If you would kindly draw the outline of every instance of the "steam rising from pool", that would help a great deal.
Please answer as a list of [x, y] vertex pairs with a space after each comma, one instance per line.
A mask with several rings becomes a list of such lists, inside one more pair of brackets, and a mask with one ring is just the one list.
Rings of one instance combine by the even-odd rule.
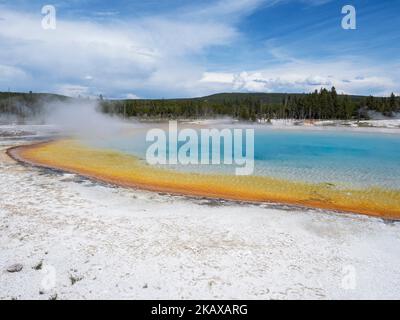
[[56, 125], [61, 131], [65, 135], [73, 136], [80, 139], [89, 140], [116, 137], [129, 127], [135, 126], [139, 126], [139, 122], [130, 120], [129, 122], [117, 116], [111, 116], [100, 112], [99, 102], [95, 101], [84, 101], [78, 102], [65, 102], [51, 103], [45, 106], [46, 112], [46, 123]]

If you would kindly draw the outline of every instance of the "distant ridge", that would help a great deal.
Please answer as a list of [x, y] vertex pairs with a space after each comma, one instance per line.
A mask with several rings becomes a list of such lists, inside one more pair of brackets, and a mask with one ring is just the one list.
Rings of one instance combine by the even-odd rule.
[[[224, 92], [198, 97], [176, 98], [143, 98], [131, 99], [127, 98], [111, 99], [115, 101], [138, 100], [158, 101], [161, 100], [206, 100], [219, 102], [222, 101], [230, 101], [235, 100], [242, 101], [250, 98], [253, 100], [258, 100], [265, 103], [280, 103], [284, 98], [289, 96], [294, 97], [301, 97], [306, 95], [309, 93], [284, 93], [244, 92]], [[42, 93], [12, 92], [0, 91], [0, 99], [17, 97], [24, 98], [34, 97], [36, 99], [56, 99], [61, 100], [72, 99], [76, 99], [78, 98], [59, 94], [51, 93]], [[346, 95], [356, 101], [357, 101], [367, 97], [362, 95]], [[88, 97], [83, 96], [80, 98], [84, 99]], [[339, 96], [345, 96], [340, 94], [339, 94]]]
[[[378, 97], [355, 95], [339, 95], [333, 87], [331, 90], [324, 89], [310, 93], [218, 93], [202, 97], [166, 99], [104, 99], [102, 95], [89, 99], [99, 101], [98, 108], [104, 113], [115, 114], [124, 117], [153, 118], [161, 119], [182, 118], [190, 119], [222, 116], [226, 116], [238, 119], [254, 121], [265, 119], [287, 118], [294, 119], [368, 119], [370, 111], [379, 112], [386, 117], [391, 117], [400, 111], [400, 99], [393, 94], [389, 97]], [[55, 102], [85, 103], [90, 97], [73, 98], [58, 94], [36, 93], [0, 92], [0, 115], [15, 115], [19, 117], [29, 117], [41, 115], [46, 112], [45, 106]]]
[[[226, 101], [230, 101], [235, 100], [242, 101], [250, 98], [265, 103], [281, 103], [283, 99], [287, 98], [288, 96], [293, 97], [302, 97], [307, 95], [309, 93], [265, 93], [261, 92], [253, 93], [242, 93], [233, 92], [229, 93], [219, 93], [197, 98], [198, 99], [203, 100], [216, 101], [220, 102], [225, 100]], [[347, 96], [356, 102], [361, 100], [368, 96], [356, 95], [339, 95], [337, 96]]]
[[2, 99], [15, 98], [32, 98], [32, 97], [36, 99], [53, 99], [53, 98], [62, 100], [66, 99], [70, 99], [72, 98], [64, 95], [51, 93], [39, 93], [27, 92], [29, 93], [23, 92], [0, 92], [0, 100]]

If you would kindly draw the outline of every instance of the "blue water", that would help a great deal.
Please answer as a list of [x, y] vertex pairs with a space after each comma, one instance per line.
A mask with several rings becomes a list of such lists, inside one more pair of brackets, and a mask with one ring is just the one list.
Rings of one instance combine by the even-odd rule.
[[368, 133], [347, 133], [332, 131], [281, 131], [261, 130], [256, 132], [255, 145], [256, 172], [261, 175], [280, 177], [296, 180], [315, 182], [343, 183], [360, 186], [378, 186], [400, 189], [400, 136], [380, 133], [376, 134]]
[[[400, 189], [400, 136], [395, 134], [329, 131], [293, 130], [276, 130], [268, 129], [255, 129], [255, 166], [254, 175], [268, 176], [298, 181], [325, 183], [333, 183], [337, 185], [363, 187], [378, 186], [393, 189]], [[144, 158], [147, 148], [152, 143], [145, 143], [145, 132], [138, 134], [100, 141], [96, 141], [96, 146], [110, 148]], [[228, 166], [192, 165], [188, 166], [176, 165], [171, 169], [193, 172], [206, 172], [233, 173], [235, 166]]]

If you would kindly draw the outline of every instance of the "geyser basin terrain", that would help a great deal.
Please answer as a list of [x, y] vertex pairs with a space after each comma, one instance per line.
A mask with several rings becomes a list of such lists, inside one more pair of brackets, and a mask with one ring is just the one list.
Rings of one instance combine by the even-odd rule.
[[256, 171], [254, 176], [232, 176], [221, 170], [198, 168], [168, 168], [149, 166], [141, 159], [145, 146], [139, 142], [144, 140], [138, 134], [135, 137], [112, 139], [94, 143], [95, 147], [88, 147], [85, 143], [69, 140], [57, 141], [15, 149], [11, 152], [16, 157], [35, 164], [62, 169], [125, 186], [141, 187], [146, 189], [201, 196], [239, 200], [275, 202], [345, 211], [389, 218], [400, 218], [400, 191], [397, 183], [399, 177], [400, 145], [398, 137], [394, 135], [372, 134], [345, 134], [328, 132], [286, 132], [261, 130], [256, 133]]

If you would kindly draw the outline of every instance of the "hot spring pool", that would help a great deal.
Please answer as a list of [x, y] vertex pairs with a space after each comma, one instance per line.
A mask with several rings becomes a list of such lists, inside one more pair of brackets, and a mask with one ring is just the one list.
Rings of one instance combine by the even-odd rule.
[[[266, 128], [256, 128], [254, 153], [255, 161], [254, 175], [271, 177], [293, 181], [299, 181], [313, 183], [329, 183], [357, 187], [377, 187], [400, 190], [400, 136], [395, 134], [356, 132], [343, 132], [336, 130], [281, 130]], [[140, 130], [134, 133], [106, 139], [85, 141], [88, 145], [100, 148], [111, 149], [136, 156], [145, 160], [146, 150], [151, 143], [145, 140], [146, 130]], [[170, 169], [187, 172], [234, 174], [234, 167], [227, 165], [181, 165], [165, 165]], [[221, 159], [223, 154], [221, 144]]]
[[[10, 152], [16, 159], [37, 165], [64, 170], [125, 187], [143, 188], [152, 191], [222, 199], [258, 202], [271, 202], [358, 213], [400, 220], [400, 188], [398, 183], [400, 176], [400, 141], [398, 136], [389, 134], [323, 131], [256, 129], [254, 134], [255, 154], [255, 169], [252, 175], [233, 175], [236, 165], [149, 165], [145, 159], [147, 148], [153, 142], [146, 142], [147, 129], [141, 128], [121, 134], [89, 140], [73, 139], [66, 139], [15, 148]], [[163, 144], [165, 153], [171, 154], [167, 144]], [[225, 145], [214, 151], [219, 155]]]

